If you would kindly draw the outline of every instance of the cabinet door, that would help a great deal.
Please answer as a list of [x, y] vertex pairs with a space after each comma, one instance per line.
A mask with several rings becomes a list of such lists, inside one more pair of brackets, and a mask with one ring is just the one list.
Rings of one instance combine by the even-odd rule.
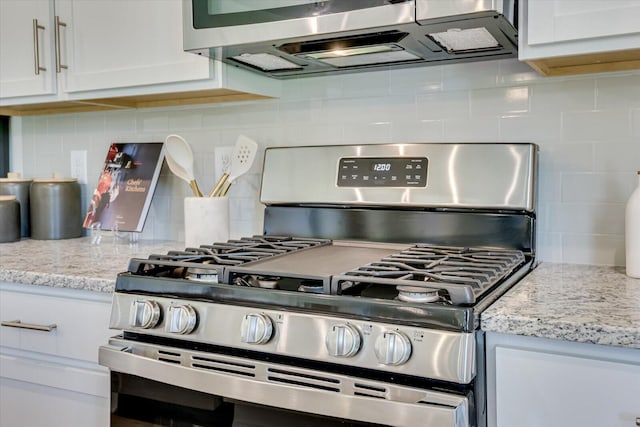
[[[36, 286], [24, 286], [26, 292], [21, 292], [0, 288], [0, 316], [3, 324], [0, 328], [0, 346], [10, 348], [97, 363], [99, 346], [107, 342], [109, 337], [116, 333], [109, 329], [110, 306], [109, 295], [84, 291], [51, 288]], [[49, 331], [37, 330], [21, 327], [21, 325], [52, 326]]]
[[107, 427], [109, 423], [110, 401], [110, 378], [108, 370], [61, 364], [27, 358], [26, 353], [18, 356], [0, 353], [0, 426], [5, 427], [19, 426], [30, 427]]
[[627, 427], [635, 425], [636, 417], [640, 417], [640, 364], [625, 363], [502, 347], [495, 347], [496, 391], [496, 423], [498, 427], [578, 426], [585, 427]]
[[182, 43], [181, 2], [176, 0], [116, 1], [109, 0], [56, 0], [56, 13], [66, 25], [61, 29], [62, 61], [67, 63], [68, 69], [63, 73], [62, 84], [65, 92], [75, 92], [201, 80], [210, 79], [212, 69], [209, 59], [184, 52]]
[[528, 20], [527, 25], [528, 43], [531, 45], [614, 36], [636, 33], [640, 31], [640, 3], [636, 0], [574, 0], [570, 1], [562, 0], [547, 0], [543, 1], [529, 1], [527, 5], [528, 11]]
[[[14, 0], [1, 0], [0, 5], [0, 98], [10, 98], [24, 96], [52, 94], [56, 93], [56, 78], [53, 49], [53, 0], [34, 1]], [[36, 71], [36, 57], [41, 68]], [[34, 30], [34, 20], [37, 20], [38, 28]]]

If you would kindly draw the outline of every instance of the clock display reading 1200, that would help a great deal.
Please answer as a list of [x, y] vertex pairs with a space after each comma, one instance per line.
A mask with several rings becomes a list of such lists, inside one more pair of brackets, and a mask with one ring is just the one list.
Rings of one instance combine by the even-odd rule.
[[424, 157], [390, 157], [386, 158], [346, 157], [340, 159], [337, 182], [337, 187], [426, 187], [427, 179], [428, 159]]

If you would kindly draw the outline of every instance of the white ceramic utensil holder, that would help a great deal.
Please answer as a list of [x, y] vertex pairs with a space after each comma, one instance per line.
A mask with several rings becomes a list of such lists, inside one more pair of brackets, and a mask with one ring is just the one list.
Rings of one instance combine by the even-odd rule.
[[229, 199], [226, 197], [185, 197], [184, 202], [185, 242], [185, 247], [196, 247], [203, 245], [212, 244], [216, 242], [226, 242], [229, 238]]

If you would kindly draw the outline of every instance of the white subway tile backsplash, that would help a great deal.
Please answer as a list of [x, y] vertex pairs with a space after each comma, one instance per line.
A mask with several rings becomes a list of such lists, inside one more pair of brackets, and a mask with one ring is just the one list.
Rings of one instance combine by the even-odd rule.
[[508, 87], [506, 88], [500, 88], [473, 90], [470, 93], [470, 113], [473, 118], [499, 116], [509, 114], [521, 114], [529, 112], [529, 87]]
[[496, 86], [499, 74], [499, 61], [481, 61], [473, 64], [472, 69], [467, 64], [463, 63], [447, 65], [442, 66], [443, 72], [443, 89], [447, 91], [456, 90], [480, 88], [490, 88]]
[[623, 266], [625, 262], [624, 249], [624, 237], [619, 235], [580, 234], [563, 233], [562, 242], [563, 262], [583, 264], [612, 265]]
[[422, 93], [437, 92], [443, 90], [443, 67], [417, 67], [399, 70], [391, 74], [389, 83], [390, 87], [390, 95], [414, 95]]
[[556, 217], [551, 226], [549, 231], [555, 232], [587, 234], [591, 233], [602, 234], [620, 235], [624, 234], [624, 204], [616, 204], [574, 203], [564, 203], [562, 204], [556, 204], [556, 209], [554, 209]]
[[593, 143], [586, 142], [584, 143], [565, 143], [543, 142], [540, 148], [540, 165], [542, 171], [561, 172], [589, 172], [593, 170], [594, 158], [594, 154]]
[[[56, 166], [68, 171], [70, 150], [84, 149], [88, 151], [88, 179], [86, 193], [93, 192], [109, 143], [116, 141], [163, 141], [168, 133], [179, 133], [191, 143], [196, 154], [195, 172], [203, 190], [208, 192], [221, 172], [214, 169], [216, 146], [233, 146], [240, 133], [255, 139], [260, 147], [259, 157], [250, 173], [239, 179], [230, 190], [231, 210], [231, 237], [262, 233], [263, 207], [259, 202], [260, 174], [264, 149], [269, 146], [404, 142], [534, 142], [540, 146], [538, 206], [537, 254], [540, 260], [549, 261], [624, 265], [624, 203], [638, 181], [634, 172], [640, 168], [640, 71], [621, 73], [555, 78], [543, 78], [517, 59], [474, 63], [377, 71], [326, 77], [302, 78], [282, 81], [282, 98], [240, 103], [216, 104], [144, 110], [128, 110], [22, 118], [21, 149], [25, 176], [48, 176]], [[142, 239], [184, 239], [183, 198], [191, 194], [189, 186], [163, 167]]]
[[594, 171], [617, 172], [626, 172], [626, 175], [630, 175], [640, 169], [640, 136], [637, 138], [631, 138], [632, 143], [628, 141], [621, 142], [613, 141], [598, 143], [594, 143], [594, 156], [595, 160]]
[[636, 74], [624, 75], [602, 75], [596, 79], [596, 108], [601, 109], [640, 108], [640, 75]]
[[499, 141], [499, 117], [473, 118], [466, 119], [454, 117], [449, 119], [444, 119], [444, 137], [446, 141], [488, 142], [494, 142]]
[[637, 183], [636, 177], [631, 174], [613, 173], [565, 173], [562, 179], [562, 201], [568, 203], [581, 202], [604, 203], [624, 203]]
[[640, 108], [636, 108], [631, 110], [632, 131], [633, 141], [638, 144], [640, 144]]
[[152, 110], [149, 112], [142, 112], [138, 113], [138, 119], [137, 128], [139, 132], [161, 132], [159, 131], [167, 132], [169, 129], [169, 113], [165, 111], [161, 110]]
[[562, 112], [562, 120], [563, 140], [572, 142], [585, 141], [607, 141], [615, 139], [627, 138], [631, 136], [631, 113], [629, 109], [614, 108], [609, 110], [576, 111]]
[[451, 91], [449, 92], [441, 92], [422, 95], [418, 95], [416, 101], [417, 119], [422, 120], [445, 119], [449, 118], [464, 119], [470, 117], [470, 95], [469, 91]]
[[595, 81], [591, 78], [582, 77], [573, 79], [549, 79], [530, 86], [531, 106], [531, 112], [538, 114], [559, 114], [566, 111], [587, 111], [595, 109]]
[[515, 60], [499, 60], [501, 61], [496, 61], [498, 65], [498, 74], [496, 82], [498, 86], [506, 86], [526, 84], [545, 80], [545, 78], [537, 73], [528, 65], [526, 63]]
[[559, 141], [561, 133], [561, 122], [560, 117], [556, 115], [534, 114], [516, 114], [501, 116], [499, 120], [500, 132], [500, 141], [527, 142], [533, 142], [540, 144], [547, 142], [555, 142]]

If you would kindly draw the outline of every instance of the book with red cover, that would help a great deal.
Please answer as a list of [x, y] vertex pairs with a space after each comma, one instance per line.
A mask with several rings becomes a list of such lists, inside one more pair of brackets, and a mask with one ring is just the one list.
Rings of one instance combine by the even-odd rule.
[[141, 142], [139, 143], [112, 143], [109, 148], [106, 157], [96, 188], [92, 194], [90, 203], [82, 227], [104, 230], [134, 232], [141, 232], [145, 222], [155, 189], [164, 158], [164, 144], [160, 142]]

